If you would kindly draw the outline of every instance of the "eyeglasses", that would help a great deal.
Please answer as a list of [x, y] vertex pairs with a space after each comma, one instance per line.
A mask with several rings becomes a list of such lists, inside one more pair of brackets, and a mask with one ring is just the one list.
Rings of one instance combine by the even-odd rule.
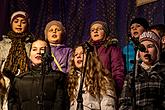
[[90, 32], [101, 31], [104, 29], [100, 27], [97, 28], [96, 29], [94, 28], [90, 29]]

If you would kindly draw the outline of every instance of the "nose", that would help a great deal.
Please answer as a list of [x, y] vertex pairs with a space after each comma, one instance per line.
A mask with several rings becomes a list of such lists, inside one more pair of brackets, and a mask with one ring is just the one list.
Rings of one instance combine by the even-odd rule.
[[77, 58], [81, 58], [81, 54], [79, 54], [78, 53]]
[[53, 33], [56, 33], [57, 31], [57, 29], [55, 29], [54, 28]]
[[40, 49], [38, 49], [37, 52], [37, 54], [42, 54], [42, 50]]
[[19, 25], [21, 28], [21, 24], [22, 24], [20, 20], [18, 23], [18, 27]]
[[98, 29], [94, 29], [94, 33], [97, 33], [98, 31]]
[[149, 52], [147, 47], [145, 47], [145, 53], [148, 53]]

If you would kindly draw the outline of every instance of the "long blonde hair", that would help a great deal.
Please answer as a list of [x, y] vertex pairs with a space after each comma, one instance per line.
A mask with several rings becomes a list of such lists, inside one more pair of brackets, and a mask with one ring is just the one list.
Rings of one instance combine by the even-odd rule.
[[[88, 58], [87, 61], [87, 66], [85, 72], [85, 81], [84, 79], [85, 86], [87, 90], [90, 94], [91, 95], [96, 98], [96, 96], [99, 96], [101, 99], [103, 95], [107, 93], [107, 90], [109, 90], [113, 91], [113, 95], [115, 96], [114, 82], [112, 78], [112, 74], [104, 69], [102, 64], [99, 59], [98, 56], [96, 56], [95, 52], [89, 52]], [[77, 89], [78, 83], [78, 79], [79, 77], [76, 71], [77, 70], [74, 63], [74, 54], [75, 50], [74, 50], [70, 63], [70, 68], [68, 80], [68, 92], [70, 99], [70, 101], [72, 101], [76, 98], [78, 90]], [[80, 45], [75, 48], [75, 49], [80, 46], [82, 45]], [[84, 49], [83, 49], [84, 51], [86, 50]], [[85, 53], [86, 55], [86, 52]]]

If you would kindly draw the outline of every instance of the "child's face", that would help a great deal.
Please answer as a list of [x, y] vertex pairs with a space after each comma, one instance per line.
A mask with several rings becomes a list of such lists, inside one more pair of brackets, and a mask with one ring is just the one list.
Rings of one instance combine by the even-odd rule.
[[26, 19], [21, 17], [17, 17], [17, 18], [13, 20], [12, 25], [12, 30], [16, 33], [20, 33], [25, 32], [25, 31], [27, 27], [27, 23]]
[[30, 53], [30, 58], [33, 64], [36, 65], [41, 64], [42, 60], [42, 54], [41, 56], [42, 52], [46, 51], [45, 50], [46, 45], [47, 47], [47, 43], [46, 42], [41, 40], [38, 40], [32, 43], [32, 47]]
[[143, 44], [145, 46], [146, 50], [145, 52], [140, 52], [140, 57], [143, 62], [147, 65], [152, 65], [157, 59], [157, 55], [158, 53], [156, 47], [154, 43], [150, 41], [144, 41], [140, 44]]
[[56, 25], [52, 25], [48, 30], [47, 36], [48, 38], [48, 42], [49, 40], [50, 45], [53, 44], [60, 44], [62, 39], [62, 33], [63, 33], [61, 28]]
[[100, 24], [94, 24], [90, 29], [90, 35], [92, 40], [95, 41], [101, 40], [106, 37], [104, 36], [106, 35], [103, 29], [103, 26]]
[[[161, 40], [162, 48], [165, 48], [165, 36], [162, 36]], [[159, 36], [160, 36], [158, 30], [156, 29], [152, 29], [150, 30], [154, 32]]]
[[163, 36], [161, 41], [163, 46], [164, 44], [165, 46], [165, 36]]
[[140, 36], [145, 30], [143, 26], [137, 23], [133, 23], [130, 28], [131, 34], [131, 36], [136, 38]]
[[83, 46], [80, 46], [75, 49], [74, 58], [74, 62], [76, 67], [80, 69], [84, 66], [82, 65], [85, 64], [86, 54], [85, 55], [82, 47]]

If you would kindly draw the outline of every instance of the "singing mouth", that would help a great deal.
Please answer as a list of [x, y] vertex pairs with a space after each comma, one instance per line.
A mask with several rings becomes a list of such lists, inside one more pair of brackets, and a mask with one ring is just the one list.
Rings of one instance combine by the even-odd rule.
[[138, 35], [138, 32], [134, 32], [133, 34], [134, 36]]
[[52, 35], [53, 38], [57, 38], [57, 35], [53, 34], [55, 35]]
[[149, 54], [145, 54], [144, 57], [146, 59], [152, 60], [151, 55]]
[[98, 37], [100, 35], [97, 34], [95, 35], [94, 36], [94, 37]]
[[40, 54], [39, 56], [35, 56], [35, 57], [37, 60], [41, 60], [42, 58], [42, 56]]
[[21, 31], [23, 29], [21, 28], [16, 28], [16, 30]]
[[82, 64], [82, 60], [78, 60], [77, 62], [78, 64]]

